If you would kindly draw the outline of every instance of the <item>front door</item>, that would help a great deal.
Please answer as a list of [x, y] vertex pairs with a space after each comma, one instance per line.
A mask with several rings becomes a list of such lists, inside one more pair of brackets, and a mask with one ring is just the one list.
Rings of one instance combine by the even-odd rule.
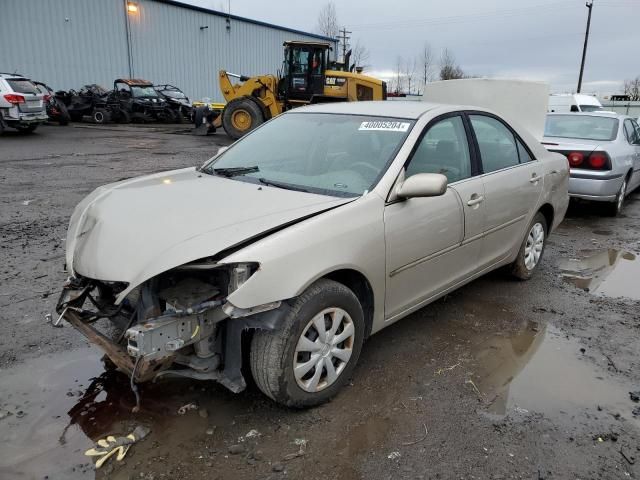
[[515, 247], [520, 245], [524, 238], [525, 230], [534, 212], [532, 210], [537, 204], [542, 191], [543, 178], [544, 172], [540, 161], [534, 159], [521, 140], [500, 120], [495, 117], [483, 114], [470, 114], [469, 118], [476, 138], [482, 165], [485, 191], [486, 217], [483, 244], [480, 259], [483, 267], [488, 267], [504, 259]]
[[418, 173], [441, 173], [447, 176], [450, 186], [442, 197], [414, 198], [394, 202], [386, 205], [384, 215], [387, 252], [387, 280], [385, 313], [387, 320], [392, 320], [408, 310], [417, 308], [458, 282], [477, 268], [477, 258], [480, 249], [484, 210], [483, 201], [484, 191], [481, 177], [474, 176], [468, 140], [461, 115], [448, 115], [427, 126], [405, 169], [405, 178]]

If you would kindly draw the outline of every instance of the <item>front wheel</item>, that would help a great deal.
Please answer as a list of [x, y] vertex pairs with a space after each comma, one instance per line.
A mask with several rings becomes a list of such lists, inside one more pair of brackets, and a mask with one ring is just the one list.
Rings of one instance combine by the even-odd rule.
[[250, 356], [252, 374], [257, 385], [262, 392], [280, 404], [290, 407], [303, 408], [322, 404], [334, 396], [349, 378], [354, 369], [362, 347], [365, 329], [363, 310], [355, 294], [348, 288], [338, 282], [322, 279], [310, 286], [302, 295], [295, 299], [280, 328], [272, 331], [256, 331], [252, 340]]
[[222, 124], [225, 131], [232, 139], [236, 140], [257, 127], [265, 121], [264, 115], [261, 108], [252, 98], [246, 97], [241, 97], [233, 100], [226, 105], [222, 114]]
[[526, 236], [522, 244], [517, 257], [511, 266], [511, 272], [517, 279], [526, 280], [530, 279], [541, 260], [544, 250], [548, 229], [547, 223], [545, 218], [539, 211], [534, 217], [527, 230]]

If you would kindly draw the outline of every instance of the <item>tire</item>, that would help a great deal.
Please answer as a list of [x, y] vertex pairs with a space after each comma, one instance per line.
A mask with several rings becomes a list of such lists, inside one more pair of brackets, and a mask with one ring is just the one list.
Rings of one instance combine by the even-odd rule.
[[[321, 279], [312, 285], [301, 295], [292, 301], [291, 307], [278, 330], [272, 331], [257, 330], [252, 338], [250, 355], [252, 375], [259, 389], [266, 395], [278, 403], [287, 407], [304, 408], [325, 403], [335, 395], [350, 377], [357, 362], [363, 343], [365, 328], [363, 310], [356, 296], [349, 288], [335, 281]], [[314, 321], [329, 327], [328, 335], [332, 324], [338, 325], [333, 338], [339, 340], [340, 334], [347, 337], [331, 349], [331, 340], [324, 344]], [[306, 342], [306, 346], [321, 349], [315, 353], [316, 359], [311, 361], [311, 349], [307, 350], [301, 345], [302, 349], [297, 351], [299, 342]], [[331, 361], [332, 369], [337, 375], [331, 380], [326, 367]], [[294, 363], [306, 373], [296, 378]], [[310, 365], [306, 370], [301, 366], [305, 364]]]
[[104, 124], [108, 123], [111, 119], [110, 113], [105, 109], [99, 108], [95, 109], [95, 110], [92, 115], [93, 122], [97, 124]]
[[608, 216], [613, 217], [618, 216], [621, 212], [624, 206], [624, 202], [627, 192], [628, 181], [628, 177], [625, 176], [622, 184], [616, 196], [615, 201], [606, 205], [606, 212]]
[[78, 122], [82, 121], [83, 117], [83, 114], [80, 112], [70, 112], [70, 117], [73, 122]]
[[247, 133], [254, 129], [265, 121], [263, 112], [259, 105], [252, 99], [248, 97], [242, 97], [231, 101], [225, 107], [222, 114], [222, 124], [224, 129], [229, 136], [235, 140], [240, 138]]
[[32, 133], [36, 130], [38, 125], [29, 125], [25, 126], [19, 126], [15, 128], [21, 133], [24, 134], [28, 134]]
[[131, 122], [131, 117], [129, 113], [125, 110], [121, 109], [119, 109], [117, 119], [118, 123], [125, 124], [127, 124]]
[[64, 126], [68, 125], [70, 121], [71, 120], [70, 115], [66, 107], [62, 102], [58, 102], [57, 107], [60, 113], [57, 121], [58, 121], [59, 125]]
[[206, 122], [206, 118], [209, 112], [209, 107], [205, 106], [200, 106], [195, 109], [194, 114], [194, 125], [196, 128], [202, 125], [205, 120]]
[[[511, 266], [511, 274], [515, 277], [521, 280], [529, 280], [542, 259], [548, 231], [546, 219], [539, 211], [534, 217], [526, 231], [527, 232], [519, 251], [516, 259]], [[538, 244], [540, 249], [535, 249]]]

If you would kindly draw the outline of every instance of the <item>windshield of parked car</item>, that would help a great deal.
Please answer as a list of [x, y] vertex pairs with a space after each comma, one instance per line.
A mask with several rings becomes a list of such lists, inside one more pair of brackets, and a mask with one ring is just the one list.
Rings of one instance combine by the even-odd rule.
[[164, 95], [171, 98], [180, 99], [187, 99], [186, 95], [182, 92], [177, 90], [161, 90], [160, 92]]
[[595, 105], [580, 105], [580, 110], [583, 112], [587, 112], [600, 111], [604, 110], [603, 107]]
[[38, 94], [38, 90], [35, 85], [30, 81], [26, 79], [5, 79], [13, 91], [17, 93]]
[[158, 97], [158, 94], [155, 89], [151, 86], [131, 86], [132, 97]]
[[618, 130], [618, 120], [615, 118], [585, 115], [551, 115], [547, 116], [545, 128], [545, 137], [559, 137], [580, 139], [602, 141], [610, 141], [616, 138]]
[[238, 180], [334, 196], [358, 196], [364, 194], [376, 184], [413, 126], [412, 120], [394, 118], [336, 114], [304, 113], [289, 113], [276, 118], [243, 138], [214, 160], [202, 167], [205, 173], [224, 175]]

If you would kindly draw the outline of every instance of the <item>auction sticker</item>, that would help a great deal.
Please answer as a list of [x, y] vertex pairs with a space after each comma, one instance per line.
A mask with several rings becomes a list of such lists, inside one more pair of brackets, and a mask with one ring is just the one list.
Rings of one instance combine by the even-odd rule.
[[406, 122], [388, 121], [366, 121], [361, 123], [359, 130], [389, 131], [402, 132], [406, 132], [411, 124]]

